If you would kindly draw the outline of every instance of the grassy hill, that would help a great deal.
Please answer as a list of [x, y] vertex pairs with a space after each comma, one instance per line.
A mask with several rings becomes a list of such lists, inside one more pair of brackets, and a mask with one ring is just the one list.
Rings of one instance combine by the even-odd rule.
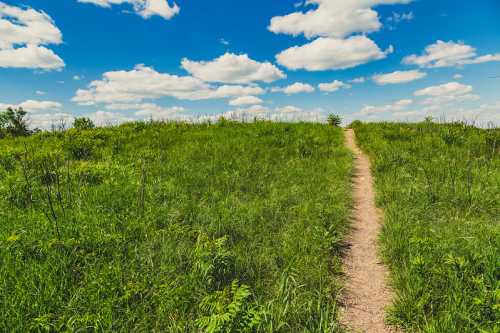
[[318, 124], [277, 124], [266, 122], [247, 124], [220, 122], [216, 125], [160, 124], [134, 123], [112, 128], [37, 134], [27, 138], [2, 139], [0, 152], [0, 331], [60, 331], [64, 330], [129, 331], [251, 331], [257, 329], [269, 332], [329, 331], [335, 326], [336, 302], [340, 286], [335, 275], [340, 271], [339, 249], [349, 214], [351, 155], [343, 146], [342, 130]]
[[[352, 155], [344, 146], [342, 129], [325, 125], [258, 122], [246, 124], [221, 121], [215, 124], [131, 123], [116, 127], [37, 134], [27, 137], [1, 139], [0, 151], [0, 331], [155, 331], [178, 332], [320, 332], [343, 331], [338, 322], [338, 303], [341, 290], [341, 256], [351, 208]], [[402, 124], [388, 123], [368, 124], [354, 122], [358, 142], [371, 159], [379, 205], [384, 211], [384, 225], [380, 241], [384, 258], [390, 269], [396, 297], [388, 320], [412, 332], [499, 332], [500, 310], [500, 204], [500, 131], [479, 129], [462, 124]]]
[[403, 326], [410, 332], [500, 332], [500, 306], [500, 129], [484, 130], [458, 123], [441, 125], [423, 122], [419, 124], [369, 124], [355, 123], [352, 127], [356, 130], [359, 143], [372, 159], [379, 205], [385, 210], [385, 222], [381, 242], [385, 257], [390, 266], [397, 295], [392, 313], [392, 321]]

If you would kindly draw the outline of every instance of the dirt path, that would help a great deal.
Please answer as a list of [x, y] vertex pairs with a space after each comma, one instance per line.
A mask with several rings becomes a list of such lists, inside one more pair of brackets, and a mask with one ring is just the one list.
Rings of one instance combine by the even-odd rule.
[[384, 324], [384, 308], [391, 303], [391, 292], [386, 283], [389, 270], [380, 262], [378, 255], [378, 237], [381, 226], [380, 215], [375, 205], [375, 197], [369, 159], [357, 146], [353, 130], [349, 129], [345, 131], [346, 145], [355, 155], [355, 170], [353, 190], [354, 209], [353, 218], [353, 229], [348, 239], [350, 249], [344, 260], [344, 265], [346, 272], [346, 288], [343, 301], [344, 305], [342, 323], [354, 332], [395, 332], [395, 330]]

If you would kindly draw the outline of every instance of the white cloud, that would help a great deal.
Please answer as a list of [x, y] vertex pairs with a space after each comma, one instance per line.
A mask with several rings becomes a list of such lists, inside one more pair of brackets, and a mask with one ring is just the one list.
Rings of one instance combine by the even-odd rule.
[[349, 81], [349, 83], [357, 84], [360, 83], [364, 83], [366, 81], [365, 77], [357, 77], [359, 78], [355, 78]]
[[452, 110], [448, 115], [448, 117], [452, 117], [456, 120], [463, 120], [467, 121], [472, 122], [481, 127], [500, 126], [500, 102], [493, 104], [484, 104], [474, 108], [460, 108]]
[[44, 95], [47, 93], [45, 92], [40, 90], [36, 90], [35, 93], [37, 95], [41, 95], [39, 96]]
[[78, 0], [78, 2], [83, 3], [88, 3], [103, 7], [109, 8], [113, 5], [129, 4], [132, 5], [134, 11], [142, 17], [146, 19], [156, 15], [168, 20], [179, 13], [180, 9], [178, 5], [174, 2], [172, 7], [167, 0]]
[[[366, 37], [366, 33], [378, 31], [382, 25], [379, 19], [379, 14], [371, 8], [379, 5], [400, 4], [408, 4], [413, 0], [351, 0], [345, 1], [323, 0], [307, 0], [304, 4], [317, 6], [305, 12], [298, 11], [288, 15], [273, 17], [268, 29], [275, 33], [282, 33], [297, 36], [302, 34], [309, 39], [319, 37], [306, 45], [292, 47], [276, 55], [277, 62], [291, 70], [305, 69], [310, 71], [333, 70], [346, 69], [384, 58], [393, 51], [392, 45], [384, 52], [370, 39]], [[404, 15], [406, 20], [410, 15]], [[361, 34], [351, 36], [357, 33]]]
[[260, 95], [265, 93], [264, 89], [258, 86], [252, 85], [253, 86], [230, 85], [223, 85], [211, 90], [204, 92], [195, 92], [193, 100], [208, 99], [217, 99], [232, 98], [250, 95]]
[[182, 115], [186, 110], [184, 107], [177, 106], [167, 107], [161, 106], [154, 103], [119, 103], [113, 104], [106, 105], [106, 109], [112, 111], [132, 111], [137, 118], [128, 117], [120, 113], [101, 111], [96, 116], [94, 113], [94, 117], [98, 117], [100, 122], [105, 124], [108, 123], [113, 125], [129, 121], [140, 120], [149, 120], [160, 121], [171, 120], [187, 119], [190, 117]]
[[409, 120], [415, 121], [424, 119], [426, 117], [432, 117], [440, 121], [446, 122], [461, 121], [480, 127], [496, 127], [500, 126], [500, 102], [492, 104], [487, 104], [471, 107], [462, 107], [441, 105], [441, 106], [433, 108], [425, 108], [407, 115], [401, 114], [393, 114], [393, 116], [403, 116]]
[[89, 118], [98, 126], [109, 126], [118, 125], [123, 123], [138, 120], [133, 118], [125, 116], [121, 113], [115, 112], [109, 112], [100, 110], [94, 113], [88, 114], [85, 116]]
[[312, 85], [305, 83], [299, 82], [297, 82], [285, 87], [275, 87], [270, 90], [273, 92], [283, 92], [288, 95], [296, 94], [301, 93], [311, 93], [315, 91], [315, 89]]
[[6, 109], [7, 107], [18, 108], [22, 108], [26, 111], [29, 112], [50, 111], [61, 111], [63, 107], [61, 103], [52, 101], [25, 100], [27, 101], [22, 102], [18, 104], [10, 104], [0, 103], [0, 109]]
[[66, 113], [45, 113], [41, 114], [35, 113], [37, 114], [30, 114], [27, 116], [27, 120], [29, 127], [34, 128], [47, 129], [51, 129], [52, 127], [61, 128], [68, 128], [73, 123], [74, 119], [73, 115]]
[[215, 99], [234, 98], [242, 96], [255, 95], [259, 95], [265, 92], [262, 88], [254, 85], [250, 86], [232, 85], [212, 86], [201, 80], [190, 76], [178, 76], [165, 73], [159, 73], [152, 68], [141, 65], [137, 65], [132, 71], [116, 71], [104, 73], [101, 80], [94, 81], [89, 84], [87, 89], [78, 89], [72, 100], [81, 105], [92, 105], [102, 103], [106, 104], [123, 103], [138, 103], [150, 99], [158, 99], [164, 97], [173, 97], [182, 100], [196, 100]]
[[462, 79], [463, 77], [463, 75], [461, 74], [455, 74], [453, 77], [453, 79], [458, 80]]
[[469, 45], [459, 42], [450, 41], [446, 42], [439, 40], [437, 42], [426, 47], [424, 52], [421, 56], [415, 55], [411, 55], [404, 58], [402, 63], [410, 65], [417, 65], [424, 68], [431, 68], [452, 67], [461, 66], [469, 64], [476, 64], [495, 61], [500, 61], [500, 54], [490, 54], [477, 57], [475, 48]]
[[408, 71], [396, 71], [391, 73], [383, 74], [378, 74], [374, 75], [372, 79], [376, 84], [381, 85], [396, 84], [405, 83], [421, 79], [427, 76], [426, 72], [422, 72], [417, 70], [412, 70]]
[[414, 93], [415, 96], [424, 97], [428, 97], [421, 103], [430, 107], [431, 108], [440, 108], [442, 105], [452, 103], [470, 101], [475, 101], [481, 98], [477, 95], [472, 94], [473, 90], [473, 87], [469, 85], [465, 85], [457, 82], [450, 82], [445, 84], [434, 86], [419, 90]]
[[257, 97], [253, 96], [244, 96], [231, 100], [228, 105], [235, 106], [249, 105], [262, 104], [263, 102], [263, 100]]
[[268, 62], [261, 63], [251, 59], [245, 54], [239, 55], [227, 53], [211, 61], [193, 61], [186, 59], [182, 59], [182, 67], [195, 77], [207, 82], [211, 82], [234, 83], [243, 84], [260, 81], [269, 83], [287, 77], [282, 71], [272, 64]]
[[407, 4], [412, 0], [355, 0], [343, 1], [321, 0], [308, 0], [305, 4], [310, 4], [317, 5], [317, 8], [309, 10], [306, 12], [297, 12], [284, 16], [273, 17], [268, 29], [275, 33], [282, 33], [296, 36], [304, 34], [306, 38], [323, 37], [344, 38], [354, 33], [360, 32], [363, 33], [378, 31], [382, 25], [379, 19], [378, 13], [371, 8], [375, 6], [386, 4]]
[[359, 113], [361, 115], [365, 116], [369, 116], [375, 114], [393, 112], [400, 112], [405, 109], [409, 106], [413, 104], [413, 100], [409, 99], [404, 99], [395, 102], [391, 104], [379, 106], [367, 105], [364, 106]]
[[281, 114], [294, 114], [304, 111], [300, 108], [295, 106], [292, 106], [288, 105], [290, 106], [281, 107], [277, 108], [276, 111], [277, 112]]
[[419, 90], [414, 93], [415, 96], [444, 96], [457, 95], [461, 95], [469, 93], [473, 91], [473, 87], [469, 85], [465, 85], [457, 82], [450, 82], [445, 84], [434, 86]]
[[278, 63], [292, 70], [305, 69], [309, 71], [334, 70], [351, 68], [368, 62], [385, 58], [393, 50], [391, 46], [387, 51], [383, 52], [373, 41], [365, 36], [354, 36], [347, 39], [319, 38], [308, 44], [301, 46], [296, 46], [283, 51], [276, 56]]
[[477, 64], [489, 62], [496, 62], [500, 61], [500, 54], [490, 54], [486, 55], [480, 56], [479, 57], [472, 59], [470, 59], [463, 64]]
[[185, 112], [185, 108], [176, 106], [172, 107], [162, 107], [158, 105], [150, 103], [145, 103], [147, 104], [142, 105], [140, 109], [134, 113], [135, 115], [144, 119], [151, 119], [156, 121], [172, 119], [179, 113]]
[[9, 49], [0, 49], [0, 67], [9, 68], [26, 68], [35, 69], [52, 70], [59, 69], [65, 66], [64, 61], [51, 50], [42, 46], [28, 45], [29, 46]]
[[8, 5], [0, 1], [0, 48], [11, 48], [17, 45], [25, 44], [36, 45], [58, 44], [62, 43], [62, 35], [60, 31], [55, 25], [52, 19], [46, 13], [29, 8], [24, 9], [17, 7]]
[[200, 118], [199, 120], [210, 120], [215, 121], [221, 117], [235, 121], [244, 121], [242, 122], [252, 121], [255, 119], [261, 119], [273, 121], [296, 122], [304, 121], [307, 122], [326, 122], [326, 112], [322, 109], [305, 110], [298, 107], [289, 105], [282, 107], [277, 107], [273, 109], [268, 108], [261, 105], [255, 105], [247, 108], [240, 108], [222, 113]]
[[318, 85], [319, 89], [324, 92], [334, 92], [342, 88], [347, 89], [351, 88], [351, 85], [350, 85], [338, 80], [336, 80], [330, 83], [322, 83]]
[[82, 77], [78, 75], [74, 75], [72, 79], [76, 81], [80, 81], [82, 78]]
[[428, 98], [422, 101], [422, 104], [425, 105], [429, 106], [429, 108], [439, 108], [446, 104], [454, 103], [480, 100], [480, 96], [479, 95], [471, 94], [465, 94], [463, 95], [446, 95]]
[[46, 13], [29, 8], [25, 9], [13, 6], [0, 2], [0, 67], [9, 68], [26, 68], [50, 70], [59, 69], [65, 66], [64, 61], [51, 50], [44, 46], [50, 44], [62, 44], [62, 34], [53, 21]]

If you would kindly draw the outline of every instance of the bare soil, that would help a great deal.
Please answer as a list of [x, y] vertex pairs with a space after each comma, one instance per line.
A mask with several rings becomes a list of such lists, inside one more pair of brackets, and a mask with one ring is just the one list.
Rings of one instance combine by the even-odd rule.
[[395, 332], [396, 330], [384, 323], [385, 309], [391, 303], [392, 295], [391, 291], [387, 284], [388, 276], [388, 271], [379, 258], [378, 243], [378, 237], [381, 227], [381, 214], [375, 204], [375, 196], [369, 158], [358, 148], [355, 139], [355, 132], [349, 128], [345, 133], [346, 144], [355, 156], [355, 172], [353, 180], [353, 194], [354, 206], [352, 230], [347, 240], [349, 249], [344, 259], [344, 264], [346, 276], [346, 286], [343, 297], [343, 314], [340, 322], [349, 330], [356, 332]]

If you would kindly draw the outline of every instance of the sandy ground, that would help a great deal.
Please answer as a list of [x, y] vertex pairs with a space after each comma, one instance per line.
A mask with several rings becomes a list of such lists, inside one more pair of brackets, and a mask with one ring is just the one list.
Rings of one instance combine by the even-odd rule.
[[346, 273], [346, 287], [343, 298], [343, 314], [340, 322], [353, 332], [395, 332], [396, 330], [384, 324], [384, 308], [391, 303], [392, 296], [391, 291], [387, 284], [388, 271], [379, 258], [377, 241], [381, 226], [381, 215], [375, 205], [375, 197], [369, 159], [357, 146], [353, 130], [349, 129], [345, 131], [346, 145], [355, 154], [355, 173], [353, 181], [353, 194], [354, 206], [352, 231], [348, 239], [349, 250], [344, 260], [344, 265]]

